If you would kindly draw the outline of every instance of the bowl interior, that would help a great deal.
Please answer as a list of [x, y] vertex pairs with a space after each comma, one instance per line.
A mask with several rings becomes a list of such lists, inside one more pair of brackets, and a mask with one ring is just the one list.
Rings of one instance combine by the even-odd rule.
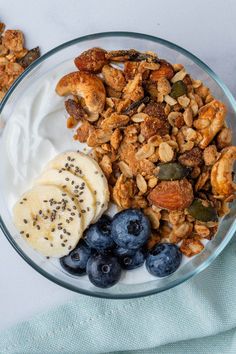
[[[163, 279], [151, 278], [147, 281], [138, 275], [139, 270], [130, 271], [130, 282], [121, 282], [114, 287], [104, 290], [96, 288], [87, 281], [86, 277], [76, 278], [65, 273], [57, 263], [41, 256], [30, 248], [19, 235], [12, 222], [11, 212], [8, 201], [9, 195], [11, 198], [11, 188], [14, 188], [14, 176], [10, 174], [4, 158], [9, 152], [4, 143], [4, 134], [15, 110], [20, 110], [27, 97], [27, 93], [34, 88], [37, 83], [57, 68], [61, 77], [63, 73], [63, 63], [71, 62], [71, 70], [73, 70], [73, 59], [81, 52], [92, 47], [101, 47], [108, 50], [134, 48], [141, 51], [152, 51], [157, 52], [160, 58], [164, 58], [172, 63], [179, 63], [183, 64], [192, 77], [200, 80], [211, 89], [214, 96], [226, 104], [228, 109], [227, 124], [233, 131], [234, 145], [236, 141], [236, 134], [235, 123], [236, 105], [232, 96], [228, 90], [208, 67], [195, 57], [181, 48], [160, 39], [144, 35], [125, 33], [108, 33], [88, 36], [80, 38], [64, 44], [43, 56], [27, 70], [23, 74], [12, 87], [0, 106], [1, 118], [5, 124], [0, 140], [2, 155], [0, 174], [0, 185], [2, 197], [0, 201], [1, 227], [10, 242], [27, 262], [43, 275], [61, 285], [77, 292], [101, 297], [120, 298], [126, 298], [142, 296], [163, 291], [181, 283], [202, 270], [211, 263], [226, 245], [232, 237], [236, 227], [236, 202], [232, 203], [230, 213], [221, 220], [218, 232], [213, 240], [207, 243], [203, 252], [186, 262], [172, 275]], [[61, 116], [62, 126], [62, 139], [68, 139], [68, 143], [72, 143], [72, 136], [66, 131], [64, 121]], [[32, 178], [35, 173], [39, 174], [41, 165], [37, 165], [32, 172]], [[19, 154], [15, 157], [24, 163], [24, 156]], [[76, 145], [68, 145], [68, 149], [76, 149]], [[45, 163], [49, 158], [46, 149], [45, 151]], [[53, 100], [54, 87], [51, 87]], [[60, 101], [62, 108], [64, 99]], [[132, 276], [136, 281], [132, 284]], [[65, 150], [63, 145], [61, 151]]]

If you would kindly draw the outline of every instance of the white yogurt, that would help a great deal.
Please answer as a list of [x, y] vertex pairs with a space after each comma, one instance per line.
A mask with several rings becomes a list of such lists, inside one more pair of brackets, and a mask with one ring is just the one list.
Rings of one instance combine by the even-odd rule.
[[[55, 92], [55, 87], [59, 79], [65, 74], [75, 70], [71, 59], [70, 61], [61, 65], [46, 75], [43, 76], [38, 80], [25, 92], [23, 97], [16, 106], [3, 132], [1, 150], [4, 156], [4, 174], [2, 182], [4, 186], [3, 196], [11, 213], [14, 203], [19, 199], [20, 195], [31, 187], [34, 179], [38, 177], [46, 163], [56, 155], [67, 150], [82, 150], [85, 145], [73, 140], [74, 132], [66, 128], [66, 119], [67, 115], [64, 108], [65, 97], [59, 97]], [[121, 283], [143, 283], [157, 278], [151, 276], [144, 267], [132, 271], [124, 272]], [[54, 262], [56, 266], [60, 267], [57, 260], [46, 260], [44, 258], [43, 262]], [[187, 262], [186, 256], [184, 257], [183, 264]]]

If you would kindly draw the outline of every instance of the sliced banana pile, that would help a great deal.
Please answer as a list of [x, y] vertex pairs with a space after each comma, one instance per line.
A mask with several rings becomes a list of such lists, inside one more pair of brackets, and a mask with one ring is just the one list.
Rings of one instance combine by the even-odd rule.
[[108, 207], [109, 197], [109, 191], [107, 181], [101, 169], [95, 160], [84, 154], [79, 152], [67, 152], [57, 156], [48, 163], [42, 174], [35, 182], [34, 187], [23, 195], [13, 208], [14, 221], [16, 226], [20, 233], [33, 248], [46, 256], [61, 257], [68, 254], [76, 245], [82, 236], [85, 229], [92, 223], [96, 222]]

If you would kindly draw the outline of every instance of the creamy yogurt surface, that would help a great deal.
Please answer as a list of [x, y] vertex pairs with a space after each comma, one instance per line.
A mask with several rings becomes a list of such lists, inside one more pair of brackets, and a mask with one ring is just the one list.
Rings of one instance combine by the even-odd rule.
[[[15, 106], [11, 116], [7, 118], [7, 123], [2, 134], [1, 150], [4, 155], [4, 173], [2, 183], [4, 186], [3, 197], [10, 213], [15, 202], [19, 199], [20, 195], [31, 187], [35, 178], [39, 176], [47, 162], [59, 153], [69, 150], [75, 150], [86, 151], [86, 145], [73, 140], [73, 130], [67, 129], [66, 124], [67, 115], [65, 111], [64, 104], [65, 98], [57, 95], [55, 91], [56, 84], [63, 75], [76, 70], [71, 60], [62, 64], [40, 78], [24, 92], [23, 96]], [[121, 283], [143, 283], [157, 278], [149, 274], [144, 266], [132, 271], [123, 272]], [[45, 262], [53, 262], [58, 269], [62, 270], [57, 259], [47, 259], [41, 255], [42, 259], [41, 265]], [[84, 281], [89, 282], [86, 276], [78, 278], [78, 281]], [[183, 257], [182, 265], [188, 261], [186, 257]], [[113, 214], [113, 208], [109, 208], [108, 213]], [[67, 277], [72, 277], [69, 273]]]

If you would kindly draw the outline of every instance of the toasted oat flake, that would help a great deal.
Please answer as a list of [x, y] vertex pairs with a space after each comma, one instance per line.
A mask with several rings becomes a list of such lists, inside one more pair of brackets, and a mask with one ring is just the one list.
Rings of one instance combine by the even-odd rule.
[[162, 142], [159, 146], [159, 156], [161, 161], [164, 162], [169, 162], [173, 159], [174, 155], [174, 152], [172, 148], [168, 143], [164, 142]]
[[142, 194], [146, 193], [147, 189], [147, 183], [144, 178], [141, 174], [138, 174], [136, 177], [136, 181], [138, 189], [139, 189]]

